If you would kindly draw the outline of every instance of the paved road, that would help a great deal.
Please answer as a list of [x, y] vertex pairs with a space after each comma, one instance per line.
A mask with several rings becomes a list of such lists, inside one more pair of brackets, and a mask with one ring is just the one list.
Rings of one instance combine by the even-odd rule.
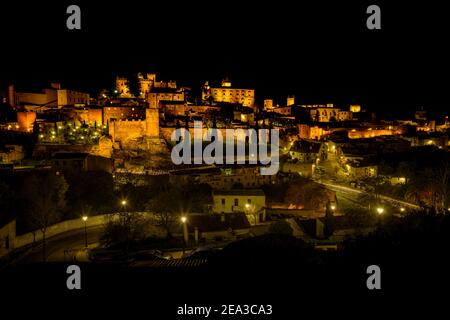
[[[320, 162], [320, 167], [323, 168], [327, 177], [344, 178], [343, 170], [340, 167], [337, 162], [337, 157], [331, 150], [328, 154], [328, 160]], [[332, 182], [325, 179], [327, 181], [322, 181], [315, 179], [316, 182], [320, 183], [325, 186], [332, 190], [346, 194], [350, 196], [353, 196], [369, 192]], [[378, 195], [380, 199], [390, 202], [397, 206], [413, 209], [420, 209], [420, 207], [415, 204], [400, 200], [390, 197], [382, 195]]]
[[[84, 227], [83, 228], [62, 233], [53, 237], [47, 239], [46, 249], [47, 261], [73, 261], [75, 256], [78, 261], [87, 259], [84, 249], [85, 245], [85, 232]], [[29, 263], [40, 262], [43, 260], [42, 253], [42, 244], [40, 243], [17, 262], [20, 263]], [[94, 227], [87, 228], [88, 241], [88, 245], [90, 248], [95, 247], [98, 243], [103, 230], [103, 226], [98, 226]]]
[[[344, 193], [350, 194], [357, 195], [364, 193], [369, 193], [366, 191], [336, 184], [328, 182], [317, 182], [327, 187], [332, 190], [337, 191]], [[382, 195], [379, 195], [379, 198], [386, 201], [390, 202], [398, 206], [401, 206], [413, 209], [420, 209], [420, 206], [404, 201]]]

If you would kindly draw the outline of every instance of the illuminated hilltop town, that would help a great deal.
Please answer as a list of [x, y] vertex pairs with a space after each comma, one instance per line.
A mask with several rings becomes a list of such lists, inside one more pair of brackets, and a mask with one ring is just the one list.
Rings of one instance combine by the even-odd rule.
[[[58, 221], [76, 218], [85, 202], [93, 209], [92, 215], [115, 213], [117, 202], [122, 209], [131, 207], [132, 197], [134, 211], [151, 211], [153, 203], [146, 196], [163, 185], [173, 194], [173, 188], [186, 188], [194, 191], [189, 195], [195, 198], [195, 192], [203, 192], [194, 207], [191, 200], [189, 227], [182, 230], [185, 244], [197, 244], [202, 241], [227, 240], [231, 241], [250, 235], [258, 227], [268, 230], [282, 221], [294, 235], [304, 239], [327, 240], [335, 244], [355, 232], [355, 226], [345, 217], [352, 201], [371, 211], [403, 214], [412, 208], [425, 205], [440, 211], [447, 211], [447, 199], [436, 194], [431, 196], [426, 186], [414, 185], [417, 176], [412, 172], [426, 168], [421, 159], [429, 153], [447, 152], [449, 146], [448, 135], [450, 125], [447, 115], [428, 112], [422, 108], [396, 119], [382, 118], [376, 112], [358, 104], [338, 105], [331, 102], [304, 103], [300, 97], [289, 94], [283, 102], [257, 95], [254, 89], [237, 86], [227, 78], [219, 82], [206, 81], [198, 88], [182, 86], [176, 81], [160, 80], [156, 73], [138, 73], [134, 79], [116, 77], [112, 90], [104, 89], [94, 95], [66, 88], [61, 83], [52, 83], [38, 92], [30, 92], [10, 84], [2, 93], [0, 115], [0, 170], [2, 175], [21, 177], [44, 171], [53, 172], [69, 181], [68, 199], [75, 202]], [[175, 129], [183, 128], [192, 132], [196, 121], [201, 121], [204, 129], [279, 129], [280, 170], [275, 175], [260, 175], [259, 166], [250, 163], [230, 165], [175, 165], [171, 159], [171, 151], [176, 143], [170, 138]], [[93, 179], [95, 173], [106, 174], [111, 184], [109, 194], [101, 204], [88, 193], [104, 192], [96, 187], [88, 192], [88, 187], [79, 187], [77, 180], [84, 174]], [[3, 254], [32, 240], [14, 240], [16, 228], [7, 223], [0, 231]], [[386, 198], [362, 199], [360, 194], [367, 192], [384, 193]], [[331, 214], [335, 219], [333, 234], [327, 234], [327, 220]], [[10, 219], [4, 218], [2, 222], [22, 223], [12, 209]], [[370, 230], [374, 226], [366, 222], [361, 229]], [[171, 202], [158, 193], [160, 202]], [[167, 226], [165, 233], [179, 233]], [[26, 224], [22, 233], [34, 229]], [[150, 193], [141, 194], [147, 187]]]

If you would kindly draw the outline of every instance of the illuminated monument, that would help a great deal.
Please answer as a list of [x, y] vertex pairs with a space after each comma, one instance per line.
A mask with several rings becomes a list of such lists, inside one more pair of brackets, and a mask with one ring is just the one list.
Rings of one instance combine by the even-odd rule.
[[133, 96], [130, 91], [129, 83], [128, 79], [121, 77], [117, 77], [116, 80], [116, 88], [117, 92], [121, 98], [132, 98]]

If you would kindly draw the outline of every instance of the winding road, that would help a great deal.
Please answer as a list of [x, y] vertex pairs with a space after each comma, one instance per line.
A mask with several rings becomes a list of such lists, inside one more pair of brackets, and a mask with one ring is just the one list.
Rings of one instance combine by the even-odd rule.
[[[369, 192], [349, 187], [331, 183], [327, 182], [323, 182], [315, 181], [325, 186], [334, 191], [336, 191], [352, 195], [357, 195]], [[419, 206], [415, 204], [400, 200], [390, 197], [383, 195], [378, 195], [380, 199], [390, 202], [398, 206], [406, 207], [412, 209], [420, 209], [420, 206]]]
[[[85, 232], [84, 228], [81, 228], [56, 235], [47, 239], [46, 244], [46, 251], [47, 261], [53, 262], [68, 261], [73, 261], [75, 260], [82, 261], [87, 259], [85, 248]], [[16, 261], [16, 263], [23, 264], [41, 262], [43, 261], [42, 252], [42, 243], [40, 242], [36, 246], [26, 253], [21, 258]], [[97, 246], [103, 230], [103, 225], [87, 228], [88, 247], [91, 248]]]

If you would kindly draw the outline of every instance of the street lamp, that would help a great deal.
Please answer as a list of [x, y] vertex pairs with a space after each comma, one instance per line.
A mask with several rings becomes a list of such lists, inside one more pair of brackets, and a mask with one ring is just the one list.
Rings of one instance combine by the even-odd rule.
[[376, 209], [378, 214], [381, 215], [384, 213], [384, 208], [380, 207], [379, 207]]
[[250, 214], [253, 215], [254, 220], [254, 224], [257, 225], [258, 223], [258, 215], [259, 213], [257, 209], [256, 208], [255, 204], [252, 204], [247, 202], [245, 205], [245, 208], [246, 214]]
[[332, 205], [330, 207], [332, 211], [333, 209], [333, 212], [336, 208], [336, 206]]
[[121, 202], [122, 210], [125, 211], [125, 208], [127, 204], [127, 200], [123, 199]]
[[188, 235], [187, 222], [187, 218], [186, 216], [182, 216], [181, 219], [180, 219], [183, 225], [183, 255], [185, 252], [186, 247], [188, 240]]
[[401, 207], [400, 210], [402, 212], [406, 211], [405, 210], [405, 208]]
[[85, 246], [87, 249], [88, 245], [87, 232], [87, 225], [88, 215], [87, 217], [86, 215], [82, 217], [83, 222], [84, 220], [85, 236]]

